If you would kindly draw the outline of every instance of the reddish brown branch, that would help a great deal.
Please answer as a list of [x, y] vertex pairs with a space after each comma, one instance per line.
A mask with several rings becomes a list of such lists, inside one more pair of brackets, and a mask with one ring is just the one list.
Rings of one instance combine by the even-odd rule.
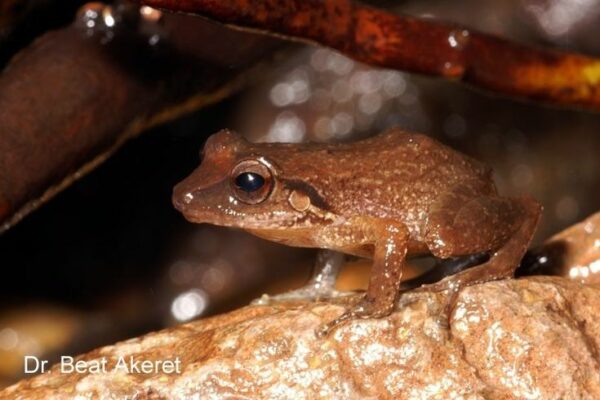
[[336, 49], [355, 59], [375, 65], [460, 80], [495, 92], [545, 101], [561, 105], [576, 105], [600, 111], [600, 60], [576, 54], [531, 47], [451, 25], [394, 14], [345, 0], [140, 0], [144, 4], [174, 11], [188, 12], [213, 18], [224, 23], [263, 30], [268, 32], [316, 42]]

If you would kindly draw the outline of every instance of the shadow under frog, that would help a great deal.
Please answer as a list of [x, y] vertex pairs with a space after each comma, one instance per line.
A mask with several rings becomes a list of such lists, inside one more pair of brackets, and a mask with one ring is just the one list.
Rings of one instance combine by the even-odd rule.
[[[403, 267], [406, 257], [430, 254], [441, 259], [484, 252], [490, 256], [484, 263], [417, 290], [449, 290], [456, 293], [463, 287], [476, 283], [511, 277], [528, 247], [541, 214], [541, 206], [530, 197], [508, 198], [499, 196], [491, 177], [491, 169], [471, 158], [457, 152], [427, 136], [393, 128], [377, 136], [352, 143], [323, 144], [251, 143], [236, 133], [224, 130], [210, 137], [204, 147], [202, 165], [174, 189], [173, 202], [189, 221], [240, 228], [266, 239], [294, 246], [319, 248], [374, 259], [367, 292], [360, 302], [321, 329], [320, 333], [325, 334], [342, 321], [354, 318], [382, 317], [391, 313], [400, 290]], [[328, 256], [321, 256], [320, 268], [312, 279], [310, 288], [297, 291], [313, 298], [332, 290], [341, 259], [330, 252]]]

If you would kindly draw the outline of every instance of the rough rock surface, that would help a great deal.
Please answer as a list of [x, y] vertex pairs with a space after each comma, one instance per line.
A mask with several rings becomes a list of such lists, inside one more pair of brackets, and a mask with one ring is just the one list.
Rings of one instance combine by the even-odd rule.
[[[222, 316], [198, 321], [99, 349], [80, 357], [85, 361], [108, 359], [107, 373], [61, 373], [57, 365], [48, 373], [25, 380], [0, 392], [1, 399], [66, 399], [77, 398], [188, 399], [455, 399], [600, 399], [600, 371], [599, 360], [600, 338], [600, 289], [561, 278], [537, 277], [488, 283], [467, 288], [460, 295], [449, 324], [443, 313], [444, 294], [409, 293], [402, 296], [397, 311], [387, 318], [376, 320], [359, 320], [343, 325], [326, 338], [315, 338], [314, 331], [319, 325], [339, 315], [343, 310], [341, 303], [351, 299], [317, 303], [280, 303], [270, 306], [250, 306]], [[180, 357], [181, 373], [128, 374], [112, 368], [119, 356], [133, 356], [138, 360], [162, 360]]]

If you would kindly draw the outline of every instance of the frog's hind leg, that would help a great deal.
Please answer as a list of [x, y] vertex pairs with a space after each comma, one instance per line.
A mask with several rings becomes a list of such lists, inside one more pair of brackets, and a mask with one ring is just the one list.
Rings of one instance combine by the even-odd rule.
[[316, 300], [334, 297], [339, 294], [335, 289], [335, 285], [337, 278], [345, 260], [344, 254], [335, 251], [322, 249], [317, 254], [317, 258], [313, 269], [313, 273], [308, 283], [301, 288], [274, 296], [264, 296], [254, 301], [253, 304], [267, 304], [272, 302], [283, 301], [306, 300]]
[[462, 288], [478, 283], [513, 277], [514, 273], [526, 251], [536, 229], [541, 213], [541, 207], [535, 200], [526, 197], [514, 199], [491, 197], [490, 198], [476, 199], [466, 204], [454, 217], [453, 223], [447, 227], [444, 237], [437, 236], [437, 240], [445, 241], [446, 247], [437, 249], [437, 256], [443, 256], [449, 252], [459, 255], [461, 251], [483, 251], [486, 243], [492, 246], [487, 249], [490, 253], [489, 260], [480, 265], [466, 270], [445, 278], [439, 282], [416, 289], [418, 291], [443, 291], [447, 290], [451, 292], [451, 304], [455, 299], [457, 294]]
[[407, 280], [403, 280], [400, 287], [400, 292], [405, 292], [422, 286], [440, 281], [446, 277], [460, 273], [472, 267], [477, 266], [485, 262], [490, 259], [488, 252], [481, 252], [479, 253], [456, 257], [446, 258], [442, 259], [437, 257], [435, 264], [431, 269], [416, 277]]

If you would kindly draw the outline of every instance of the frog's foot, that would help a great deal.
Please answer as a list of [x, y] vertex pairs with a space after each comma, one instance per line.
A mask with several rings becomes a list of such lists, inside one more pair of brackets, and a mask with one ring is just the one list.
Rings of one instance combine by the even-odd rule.
[[[414, 293], [425, 292], [432, 292], [436, 293], [443, 292], [453, 293], [458, 292], [465, 287], [491, 280], [486, 274], [487, 270], [486, 263], [470, 270], [460, 272], [454, 275], [448, 276], [434, 283], [424, 284], [410, 291]], [[496, 279], [507, 278], [511, 276], [510, 271], [507, 275]], [[471, 272], [468, 275], [467, 272]]]
[[317, 337], [323, 337], [329, 335], [335, 328], [348, 321], [356, 319], [381, 318], [390, 315], [395, 304], [383, 304], [370, 299], [366, 295], [354, 306], [345, 312], [339, 317], [319, 327], [316, 332]]
[[262, 297], [253, 301], [252, 304], [265, 305], [273, 302], [305, 300], [319, 300], [338, 297], [346, 293], [336, 291], [335, 286], [336, 280], [340, 270], [344, 262], [344, 254], [329, 250], [320, 250], [317, 257], [312, 276], [308, 284], [299, 289], [274, 296], [263, 295]]
[[447, 277], [437, 282], [430, 284], [426, 284], [412, 290], [411, 292], [432, 292], [437, 293], [444, 292], [448, 295], [444, 312], [449, 318], [452, 315], [456, 305], [460, 291], [465, 288], [474, 285], [492, 281], [512, 278], [514, 275], [514, 271], [518, 265], [518, 261], [512, 257], [508, 257], [500, 251], [491, 257], [489, 261]]
[[266, 294], [259, 298], [252, 301], [252, 304], [257, 305], [266, 305], [279, 302], [292, 301], [307, 300], [318, 301], [342, 296], [348, 293], [335, 290], [333, 286], [311, 283], [299, 289], [286, 292], [278, 295], [270, 296]]

